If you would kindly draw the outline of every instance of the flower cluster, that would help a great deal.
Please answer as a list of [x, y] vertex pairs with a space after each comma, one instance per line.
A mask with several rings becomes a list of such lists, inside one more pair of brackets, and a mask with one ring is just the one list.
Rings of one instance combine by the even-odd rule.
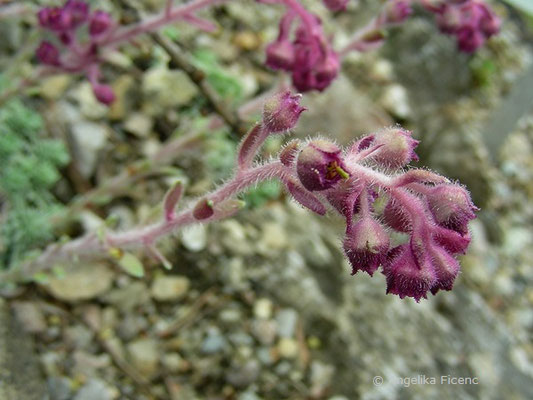
[[[418, 159], [414, 151], [418, 142], [411, 137], [411, 133], [399, 127], [392, 127], [359, 139], [345, 151], [332, 142], [322, 138], [311, 140], [306, 143], [291, 141], [280, 154], [280, 161], [286, 169], [279, 176], [295, 199], [304, 206], [322, 215], [326, 212], [325, 201], [346, 220], [346, 231], [343, 245], [345, 254], [352, 266], [352, 275], [361, 270], [371, 275], [381, 266], [387, 281], [387, 293], [411, 297], [418, 301], [429, 292], [435, 294], [440, 290], [451, 290], [460, 267], [454, 256], [465, 251], [470, 241], [468, 222], [475, 217], [476, 210], [466, 189], [442, 176], [423, 169], [402, 170], [410, 161]], [[284, 126], [291, 128], [303, 110], [297, 103], [299, 98], [286, 93], [273, 103], [278, 109], [275, 115], [283, 115], [283, 121], [291, 121]], [[391, 246], [391, 231], [406, 233], [408, 241]], [[269, 107], [268, 115], [274, 115], [273, 107]]]
[[91, 84], [96, 98], [104, 104], [110, 104], [116, 99], [110, 86], [101, 83], [99, 79], [99, 70], [98, 66], [100, 62], [98, 48], [99, 44], [112, 30], [115, 25], [110, 15], [104, 11], [98, 10], [91, 12], [87, 3], [83, 1], [73, 0], [68, 0], [63, 7], [44, 8], [39, 11], [38, 16], [39, 23], [42, 28], [52, 33], [54, 42], [43, 40], [36, 51], [36, 56], [41, 63], [49, 67], [72, 73], [85, 72]]
[[[329, 40], [325, 37], [319, 17], [309, 12], [294, 0], [283, 0], [288, 9], [279, 24], [279, 34], [277, 39], [268, 45], [266, 52], [266, 64], [273, 69], [284, 70], [291, 73], [294, 86], [298, 91], [305, 92], [313, 90], [321, 91], [328, 87], [338, 74], [340, 67], [339, 56], [332, 48]], [[344, 2], [325, 2], [332, 7], [340, 7]], [[297, 25], [294, 34], [290, 34], [296, 21]]]
[[422, 0], [424, 7], [436, 15], [437, 24], [442, 32], [456, 37], [459, 49], [464, 52], [471, 53], [475, 51], [483, 45], [487, 39], [499, 32], [501, 21], [494, 13], [490, 7], [481, 0]]

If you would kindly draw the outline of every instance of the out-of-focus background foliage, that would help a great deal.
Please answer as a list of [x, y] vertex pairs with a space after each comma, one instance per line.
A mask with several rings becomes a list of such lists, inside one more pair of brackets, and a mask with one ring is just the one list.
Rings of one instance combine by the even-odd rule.
[[[392, 31], [384, 47], [375, 52], [347, 57], [341, 77], [324, 93], [305, 95], [306, 111], [293, 136], [326, 135], [345, 145], [359, 135], [399, 122], [421, 139], [419, 163], [466, 184], [481, 212], [471, 226], [473, 240], [469, 253], [461, 259], [462, 271], [452, 292], [444, 292], [419, 303], [385, 294], [384, 276], [351, 275], [340, 250], [342, 221], [335, 217], [317, 218], [290, 202], [276, 182], [264, 183], [243, 196], [249, 206], [237, 216], [215, 225], [193, 227], [163, 241], [163, 250], [174, 266], [165, 272], [157, 261], [139, 253], [146, 269], [144, 278], [133, 278], [107, 261], [64, 266], [26, 286], [6, 291], [0, 302], [0, 398], [68, 400], [147, 399], [332, 399], [533, 399], [533, 155], [533, 115], [532, 18], [529, 0], [491, 1], [504, 22], [502, 32], [473, 56], [459, 54], [452, 39], [439, 34], [430, 17], [419, 10], [406, 24]], [[104, 71], [118, 98], [109, 109], [96, 102], [87, 81], [69, 75], [44, 79], [35, 91], [0, 108], [0, 260], [5, 269], [49, 240], [112, 224], [121, 230], [153, 219], [165, 190], [178, 177], [187, 183], [186, 196], [196, 197], [231, 175], [237, 141], [226, 128], [209, 129], [209, 105], [183, 71], [168, 68], [167, 55], [148, 36], [125, 48]], [[263, 66], [265, 45], [275, 37], [280, 10], [248, 1], [234, 1], [210, 13], [222, 28], [213, 36], [180, 24], [165, 29], [164, 35], [178, 41], [226, 103], [234, 108], [274, 85], [276, 77]], [[157, 154], [166, 140], [199, 131], [199, 138], [167, 167], [159, 168], [124, 187], [101, 192], [71, 217], [68, 205], [141, 159]], [[22, 18], [0, 19], [0, 66], [4, 80], [29, 69], [28, 55], [38, 39]], [[378, 10], [379, 1], [351, 1], [347, 12], [332, 15], [317, 1], [303, 1], [323, 17], [325, 28], [339, 44]], [[164, 0], [93, 1], [127, 22], [138, 13], [161, 10]], [[478, 384], [440, 384], [441, 375], [477, 379]], [[264, 156], [274, 153], [286, 138], [270, 138]], [[398, 380], [411, 378], [418, 383], [402, 386]], [[438, 384], [424, 384], [423, 379], [434, 377]], [[373, 384], [376, 376], [384, 378], [381, 385]]]

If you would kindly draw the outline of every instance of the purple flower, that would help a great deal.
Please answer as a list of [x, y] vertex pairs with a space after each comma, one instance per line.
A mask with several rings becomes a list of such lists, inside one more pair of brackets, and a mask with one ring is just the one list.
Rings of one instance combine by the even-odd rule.
[[[340, 67], [339, 57], [333, 50], [328, 40], [323, 33], [320, 20], [316, 15], [309, 13], [304, 9], [300, 9], [296, 12], [289, 8], [279, 25], [279, 34], [276, 40], [267, 46], [266, 53], [266, 64], [273, 69], [292, 72], [293, 85], [300, 92], [315, 90], [321, 91], [328, 87], [338, 74]], [[290, 39], [291, 26], [297, 16], [301, 19], [300, 24], [295, 31], [294, 38]]]
[[86, 2], [82, 1], [72, 0], [68, 0], [63, 8], [63, 12], [69, 16], [70, 22], [70, 28], [74, 28], [87, 21], [89, 13], [89, 6]]
[[110, 28], [112, 24], [112, 20], [111, 16], [107, 13], [101, 10], [97, 10], [91, 15], [89, 23], [89, 32], [91, 36], [96, 36], [101, 34], [105, 32]]
[[47, 41], [42, 41], [36, 51], [36, 55], [39, 61], [45, 65], [56, 66], [60, 66], [60, 55], [59, 51], [56, 46], [51, 43]]
[[97, 100], [102, 103], [106, 105], [109, 105], [115, 101], [115, 95], [112, 89], [109, 85], [99, 84], [94, 84], [93, 87], [93, 92]]
[[294, 62], [294, 48], [292, 44], [287, 40], [276, 40], [267, 46], [266, 53], [266, 65], [273, 69], [278, 70], [282, 70], [289, 71], [293, 68]]
[[336, 12], [345, 10], [347, 3], [348, 5], [349, 0], [323, 0], [324, 5], [330, 10]]
[[424, 258], [423, 263], [419, 263], [414, 255], [410, 244], [405, 244], [392, 249], [388, 255], [388, 259], [383, 268], [383, 273], [386, 277], [387, 285], [387, 293], [395, 294], [400, 296], [400, 298], [409, 297], [413, 297], [418, 303], [421, 298], [427, 298], [427, 292], [436, 285], [437, 281], [436, 274], [431, 265], [427, 257]]
[[482, 47], [485, 42], [485, 36], [478, 30], [470, 26], [466, 26], [459, 29], [456, 34], [458, 47], [460, 50], [466, 53], [472, 53], [481, 47]]
[[389, 249], [389, 245], [390, 241], [387, 233], [381, 225], [376, 220], [369, 216], [363, 216], [357, 223], [348, 225], [346, 236], [344, 240], [344, 251], [352, 267], [352, 275], [356, 274], [359, 270], [366, 272], [372, 276], [384, 259]]
[[286, 91], [270, 98], [270, 99], [265, 102], [263, 110], [263, 127], [270, 133], [280, 133], [292, 129], [296, 124], [302, 112], [306, 109], [300, 106], [301, 95], [292, 95], [290, 91]]
[[54, 8], [49, 8], [47, 13], [45, 13], [40, 17], [40, 21], [44, 22], [43, 26], [51, 30], [60, 32], [71, 29], [72, 25], [72, 15], [64, 10], [63, 8], [56, 7]]
[[300, 153], [297, 160], [297, 174], [303, 186], [310, 191], [322, 191], [331, 188], [342, 179], [347, 179], [350, 175], [346, 172], [342, 158], [341, 150], [335, 144], [321, 139], [310, 142]]
[[436, 274], [437, 280], [430, 288], [431, 293], [434, 295], [440, 290], [446, 290], [448, 291], [452, 289], [454, 282], [460, 270], [460, 265], [454, 257], [442, 248], [437, 246], [431, 246], [430, 252], [432, 259], [432, 265]]
[[476, 217], [475, 213], [478, 209], [473, 203], [467, 190], [458, 185], [450, 184], [443, 184], [434, 187], [427, 195], [427, 200], [431, 211], [437, 223], [445, 228], [450, 229], [464, 235], [468, 233], [468, 222]]
[[447, 2], [440, 0], [423, 0], [424, 7], [436, 15], [436, 20], [440, 30], [445, 33], [456, 36], [458, 47], [461, 51], [468, 53], [472, 53], [482, 46], [488, 38], [497, 33], [500, 29], [501, 21], [487, 5], [482, 0], [460, 0]]
[[395, 127], [391, 128], [388, 128], [373, 135], [374, 139], [371, 143], [366, 143], [367, 145], [382, 146], [369, 157], [379, 164], [389, 168], [398, 168], [406, 166], [411, 160], [418, 160], [418, 157], [414, 151], [419, 142], [411, 137], [411, 132], [400, 128]]
[[411, 219], [399, 203], [393, 199], [390, 199], [387, 203], [384, 209], [383, 214], [383, 219], [386, 225], [397, 231], [402, 232], [410, 232], [412, 229]]

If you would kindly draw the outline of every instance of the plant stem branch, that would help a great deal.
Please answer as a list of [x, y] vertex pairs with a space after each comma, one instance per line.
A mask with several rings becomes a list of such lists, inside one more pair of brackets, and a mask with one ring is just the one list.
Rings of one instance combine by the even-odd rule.
[[207, 80], [204, 72], [197, 68], [189, 61], [187, 56], [182, 52], [176, 43], [172, 42], [159, 33], [152, 33], [151, 36], [157, 44], [163, 48], [170, 57], [173, 64], [186, 73], [191, 80], [196, 85], [215, 111], [233, 131], [239, 137], [243, 136], [247, 133], [247, 128], [243, 122], [239, 119], [236, 113], [232, 112], [214, 90]]
[[[161, 221], [147, 226], [136, 227], [124, 232], [103, 232], [99, 234], [92, 232], [65, 244], [53, 244], [47, 247], [42, 254], [33, 260], [0, 274], [0, 283], [16, 283], [31, 279], [38, 273], [50, 271], [57, 263], [69, 262], [75, 259], [89, 259], [105, 255], [110, 249], [115, 248], [127, 249], [151, 245], [164, 236], [169, 234], [175, 230], [194, 223], [204, 223], [216, 220], [216, 216], [199, 221], [193, 215], [195, 204], [193, 204], [177, 214], [174, 219], [166, 221], [164, 217]], [[274, 161], [239, 173], [226, 183], [205, 197], [216, 205], [231, 198], [248, 187], [260, 181], [273, 178], [277, 178], [283, 181], [291, 174], [290, 170], [278, 161]]]

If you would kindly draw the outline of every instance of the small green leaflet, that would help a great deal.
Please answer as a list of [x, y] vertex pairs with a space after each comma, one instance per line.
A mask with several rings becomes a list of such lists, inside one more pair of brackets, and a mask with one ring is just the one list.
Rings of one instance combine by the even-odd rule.
[[141, 262], [137, 257], [130, 253], [124, 253], [118, 261], [119, 266], [127, 273], [135, 277], [139, 278], [144, 276], [144, 268]]

